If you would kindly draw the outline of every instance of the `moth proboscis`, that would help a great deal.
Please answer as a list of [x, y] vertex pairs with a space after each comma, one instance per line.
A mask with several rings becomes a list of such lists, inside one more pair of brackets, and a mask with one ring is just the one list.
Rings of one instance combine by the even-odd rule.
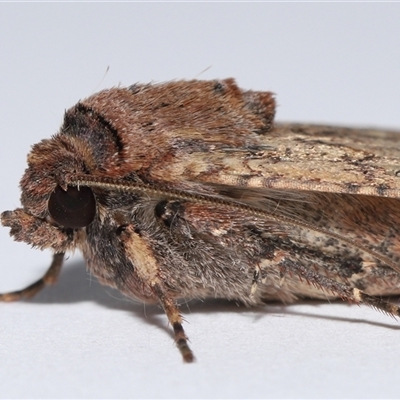
[[41, 249], [50, 248], [54, 253], [52, 264], [44, 277], [23, 290], [0, 295], [1, 300], [9, 301], [35, 295], [44, 285], [56, 282], [66, 252], [78, 248], [83, 252], [89, 270], [104, 284], [117, 288], [127, 296], [162, 306], [174, 331], [175, 339], [185, 361], [191, 362], [194, 358], [182, 326], [182, 319], [177, 303], [179, 299], [216, 297], [238, 301], [249, 306], [263, 304], [271, 300], [293, 302], [300, 298], [328, 299], [337, 298], [374, 307], [394, 316], [400, 316], [399, 307], [386, 301], [381, 297], [400, 294], [400, 167], [399, 132], [312, 125], [274, 123], [275, 101], [272, 93], [241, 90], [232, 79], [209, 81], [182, 81], [104, 90], [82, 101], [67, 111], [59, 133], [34, 145], [28, 157], [28, 166], [21, 180], [21, 208], [1, 213], [1, 222], [15, 239]]

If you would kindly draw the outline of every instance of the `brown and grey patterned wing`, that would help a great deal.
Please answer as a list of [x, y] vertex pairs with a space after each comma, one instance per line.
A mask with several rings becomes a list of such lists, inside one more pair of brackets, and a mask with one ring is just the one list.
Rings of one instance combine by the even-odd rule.
[[206, 155], [198, 153], [193, 155], [197, 162], [202, 158], [207, 161], [206, 165], [214, 165], [208, 170], [201, 170], [196, 177], [192, 172], [191, 179], [239, 187], [266, 188], [285, 190], [302, 190], [337, 193], [362, 194], [396, 198], [400, 197], [400, 132], [396, 132], [311, 125], [289, 124], [277, 124], [273, 130], [256, 137], [249, 136], [248, 146], [240, 148], [227, 147]]

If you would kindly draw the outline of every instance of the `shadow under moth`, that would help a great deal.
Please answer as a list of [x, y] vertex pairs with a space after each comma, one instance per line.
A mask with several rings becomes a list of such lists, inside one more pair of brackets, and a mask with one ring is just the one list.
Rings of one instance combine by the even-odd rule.
[[218, 81], [181, 81], [116, 88], [102, 91], [80, 102], [66, 112], [59, 133], [34, 145], [28, 157], [28, 166], [20, 182], [22, 208], [1, 213], [1, 224], [11, 228], [10, 235], [39, 249], [49, 248], [54, 252], [53, 261], [44, 277], [23, 290], [0, 295], [0, 300], [9, 301], [31, 296], [57, 278], [66, 252], [77, 248], [82, 251], [90, 272], [104, 284], [117, 288], [127, 296], [162, 306], [173, 329], [176, 343], [185, 362], [195, 359], [187, 342], [177, 301], [181, 299], [214, 297], [235, 300], [250, 306], [273, 300], [292, 302], [300, 298], [327, 299], [337, 298], [374, 307], [399, 317], [399, 307], [384, 300], [382, 296], [400, 294], [400, 134], [395, 132], [326, 126], [274, 123], [275, 103], [272, 93], [241, 90], [232, 78]]

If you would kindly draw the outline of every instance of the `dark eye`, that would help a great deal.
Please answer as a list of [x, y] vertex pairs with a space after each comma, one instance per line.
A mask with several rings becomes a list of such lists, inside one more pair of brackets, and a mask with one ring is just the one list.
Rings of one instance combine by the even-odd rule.
[[94, 219], [96, 212], [96, 202], [92, 190], [88, 187], [79, 187], [79, 191], [77, 187], [68, 187], [66, 191], [65, 191], [58, 185], [51, 195], [48, 204], [48, 210], [52, 218], [60, 225], [67, 228], [81, 228], [90, 224]]

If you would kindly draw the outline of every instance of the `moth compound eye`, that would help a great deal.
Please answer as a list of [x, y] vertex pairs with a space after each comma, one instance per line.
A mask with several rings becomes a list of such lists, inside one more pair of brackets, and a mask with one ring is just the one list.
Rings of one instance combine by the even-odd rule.
[[92, 190], [88, 187], [68, 187], [66, 191], [65, 191], [58, 185], [51, 195], [48, 204], [48, 210], [52, 218], [60, 225], [67, 228], [81, 228], [90, 224], [94, 219], [96, 212], [96, 202]]

